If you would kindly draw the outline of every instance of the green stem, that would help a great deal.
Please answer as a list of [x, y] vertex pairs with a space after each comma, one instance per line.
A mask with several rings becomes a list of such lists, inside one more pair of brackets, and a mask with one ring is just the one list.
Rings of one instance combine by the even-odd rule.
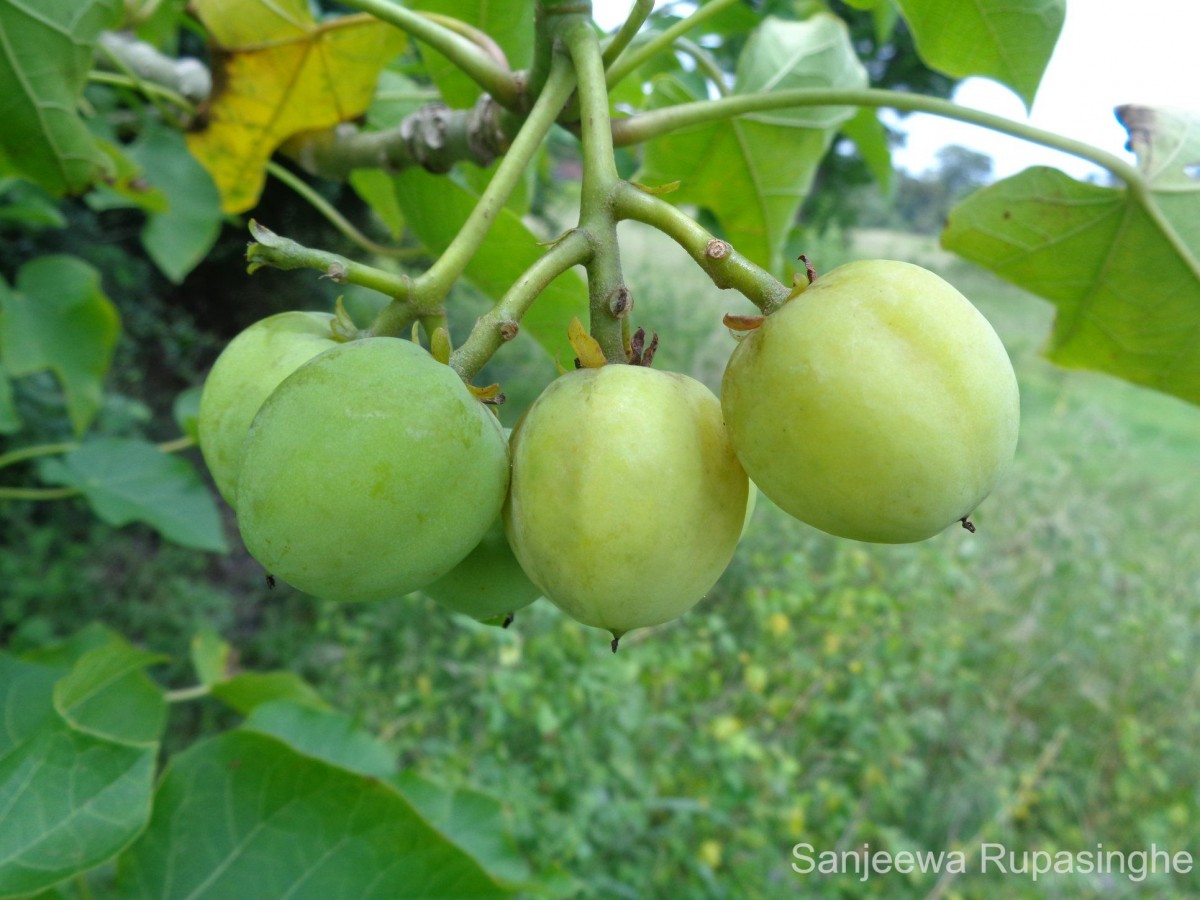
[[20, 500], [43, 501], [63, 499], [77, 496], [82, 492], [77, 488], [30, 488], [0, 487], [0, 501], [9, 500]]
[[470, 382], [491, 358], [503, 343], [513, 339], [518, 331], [519, 323], [536, 298], [560, 275], [575, 265], [585, 263], [591, 257], [591, 243], [583, 232], [575, 229], [558, 241], [512, 285], [491, 311], [478, 319], [467, 339], [451, 356], [450, 365], [465, 381]]
[[792, 290], [726, 243], [717, 239], [687, 215], [669, 203], [630, 184], [621, 184], [615, 196], [615, 213], [621, 219], [631, 219], [653, 226], [677, 242], [709, 276], [717, 287], [736, 289], [767, 314], [784, 303]]
[[636, 0], [635, 4], [626, 20], [604, 49], [602, 59], [606, 68], [610, 68], [619, 58], [625, 49], [633, 39], [653, 10], [654, 6], [654, 0]]
[[445, 251], [432, 266], [415, 281], [411, 295], [418, 309], [430, 311], [440, 307], [453, 284], [461, 275], [487, 236], [492, 225], [525, 172], [527, 166], [551, 129], [575, 86], [575, 79], [565, 59], [556, 60], [546, 84], [507, 153], [502, 159], [472, 212]]
[[[0, 469], [28, 460], [44, 456], [63, 454], [77, 449], [80, 445], [76, 442], [61, 442], [49, 444], [34, 445], [22, 448], [0, 455]], [[170, 453], [180, 451], [195, 446], [195, 440], [189, 436], [184, 435], [174, 439], [156, 444], [156, 448], [161, 452]]]
[[960, 106], [948, 100], [911, 93], [879, 89], [810, 89], [806, 88], [731, 96], [717, 100], [680, 104], [614, 122], [614, 143], [619, 146], [641, 143], [682, 128], [719, 121], [741, 115], [778, 109], [814, 106], [856, 106], [893, 108], [910, 112], [924, 112], [973, 124], [1071, 154], [1099, 165], [1132, 186], [1144, 182], [1137, 169], [1123, 159], [1085, 143], [1000, 116]]
[[344, 0], [346, 5], [367, 12], [404, 31], [412, 37], [423, 42], [443, 55], [507, 109], [519, 109], [521, 94], [513, 74], [472, 41], [431, 19], [388, 0]]
[[251, 219], [250, 230], [256, 242], [247, 247], [246, 257], [250, 264], [248, 270], [251, 274], [261, 268], [267, 266], [285, 270], [308, 268], [319, 270], [335, 282], [356, 284], [402, 300], [408, 299], [412, 291], [412, 283], [406, 275], [399, 275], [349, 260], [339, 255], [309, 248], [276, 234]]
[[589, 20], [579, 17], [566, 25], [563, 34], [578, 76], [583, 169], [580, 210], [580, 227], [591, 240], [592, 254], [587, 266], [590, 307], [590, 331], [609, 362], [626, 362], [621, 319], [627, 315], [631, 304], [621, 268], [612, 197], [620, 181], [615, 164], [608, 94], [599, 42]]
[[720, 67], [713, 55], [699, 45], [687, 38], [681, 37], [675, 40], [673, 47], [691, 57], [696, 63], [698, 67], [715, 87], [722, 97], [729, 95], [730, 89], [726, 79], [726, 74]]
[[194, 105], [180, 94], [170, 89], [154, 83], [125, 74], [95, 70], [90, 70], [87, 77], [89, 82], [111, 86], [129, 88], [140, 92], [151, 98], [156, 96], [180, 107], [190, 114], [194, 113], [195, 109]]
[[195, 686], [168, 691], [164, 693], [163, 698], [167, 703], [179, 703], [201, 698], [211, 694], [211, 686], [206, 684], [195, 685]]
[[7, 467], [26, 460], [48, 455], [54, 455], [68, 452], [76, 448], [79, 444], [72, 442], [37, 445], [22, 448], [0, 455], [0, 469]]
[[360, 231], [331, 204], [308, 184], [285, 167], [273, 161], [268, 161], [266, 168], [268, 173], [287, 186], [303, 199], [345, 236], [368, 252], [397, 259], [410, 259], [420, 255], [424, 251], [414, 248], [401, 248], [385, 246], [372, 240]]
[[613, 64], [609, 67], [607, 74], [607, 83], [610, 88], [619, 83], [622, 79], [659, 53], [671, 47], [675, 40], [702, 23], [741, 1], [739, 0], [712, 0], [698, 8], [694, 12], [644, 43], [626, 52]]

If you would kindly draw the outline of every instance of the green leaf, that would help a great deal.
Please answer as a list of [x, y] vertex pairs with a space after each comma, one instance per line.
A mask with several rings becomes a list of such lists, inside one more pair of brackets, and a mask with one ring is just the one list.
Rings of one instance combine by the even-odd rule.
[[183, 390], [177, 395], [172, 407], [172, 414], [175, 421], [184, 435], [198, 441], [198, 420], [200, 399], [203, 391], [201, 385]]
[[61, 228], [67, 224], [65, 217], [58, 207], [58, 203], [41, 187], [25, 180], [9, 177], [0, 180], [0, 195], [5, 199], [0, 207], [0, 223], [9, 223], [33, 230], [43, 228]]
[[[417, 168], [410, 168], [394, 177], [396, 194], [409, 226], [424, 245], [435, 255], [444, 252], [477, 202], [479, 196], [450, 179], [433, 175]], [[545, 251], [533, 234], [510, 209], [502, 209], [496, 218], [486, 241], [467, 265], [465, 275], [476, 287], [494, 299], [498, 299]], [[570, 360], [575, 355], [567, 338], [567, 329], [572, 317], [586, 318], [588, 306], [586, 287], [577, 272], [569, 271], [558, 278], [542, 293], [521, 322], [521, 330], [532, 335], [551, 355]]]
[[512, 836], [511, 823], [502, 805], [495, 799], [479, 792], [465, 789], [451, 790], [428, 780], [409, 770], [392, 777], [391, 782], [431, 824], [497, 877], [514, 884], [528, 882], [531, 876], [528, 864], [517, 848]]
[[[658, 184], [681, 180], [681, 189], [667, 197], [672, 203], [705, 206], [718, 218], [730, 243], [746, 256], [778, 273], [783, 271], [782, 251], [797, 210], [836, 131], [855, 112], [848, 107], [822, 107], [756, 113], [671, 133], [648, 143], [639, 182]], [[734, 94], [807, 87], [865, 87], [868, 77], [853, 51], [845, 25], [832, 15], [819, 14], [804, 22], [787, 22], [769, 17], [753, 35], [740, 56]], [[702, 99], [686, 92], [678, 79], [667, 77], [657, 81], [652, 106], [662, 106]]]
[[219, 192], [208, 173], [189, 152], [180, 133], [160, 125], [146, 128], [136, 143], [128, 149], [128, 155], [142, 167], [144, 179], [165, 194], [168, 208], [149, 216], [141, 232], [141, 241], [149, 256], [168, 279], [177, 284], [208, 254], [218, 237], [222, 220]]
[[973, 0], [969, 3], [958, 0], [896, 0], [903, 16], [910, 26], [918, 54], [928, 66], [953, 77], [982, 76], [991, 78], [1011, 88], [1031, 107], [1039, 85], [1061, 31], [1065, 17], [1066, 0]]
[[200, 683], [211, 686], [226, 680], [233, 655], [232, 647], [213, 630], [204, 630], [193, 636], [190, 645], [190, 659]]
[[[414, 9], [453, 17], [478, 29], [490, 37], [505, 55], [510, 68], [514, 71], [528, 67], [532, 56], [534, 28], [534, 3], [530, 0], [506, 0], [500, 3], [493, 0], [417, 0], [406, 5]], [[447, 105], [454, 108], [469, 108], [482, 93], [482, 89], [439, 53], [422, 44], [422, 55], [427, 64], [429, 73]]]
[[260, 705], [281, 700], [317, 709], [329, 709], [328, 705], [320, 695], [298, 675], [291, 672], [280, 671], [267, 673], [251, 672], [242, 673], [213, 685], [212, 692], [215, 697], [243, 715], [249, 714]]
[[388, 173], [381, 169], [368, 169], [362, 168], [351, 171], [348, 177], [349, 184], [363, 201], [368, 205], [387, 229], [392, 239], [397, 240], [402, 236], [405, 223], [403, 213], [397, 201], [391, 178]]
[[46, 460], [40, 468], [45, 481], [79, 488], [100, 519], [117, 527], [136, 521], [145, 522], [171, 540], [182, 545], [215, 552], [228, 552], [215, 501], [190, 463], [183, 459], [160, 451], [153, 445], [140, 440], [121, 438], [103, 438], [87, 442], [58, 459]]
[[143, 669], [154, 664], [167, 661], [168, 657], [133, 648], [123, 639], [114, 635], [109, 642], [83, 654], [68, 675], [54, 686], [54, 706], [63, 719], [80, 731], [111, 740], [127, 743], [152, 744], [160, 739], [165, 725], [166, 706], [160, 689], [144, 674]]
[[1200, 158], [1200, 115], [1136, 107], [1123, 107], [1118, 110], [1131, 135], [1142, 179], [1131, 187], [1113, 188], [1080, 182], [1053, 168], [1032, 168], [975, 193], [953, 209], [941, 241], [948, 249], [1051, 301], [1058, 310], [1046, 355], [1059, 366], [1099, 370], [1200, 404], [1200, 229], [1200, 185], [1189, 167]]
[[388, 778], [396, 773], [396, 761], [393, 753], [376, 737], [358, 728], [350, 717], [330, 709], [319, 709], [285, 700], [264, 703], [254, 709], [242, 727], [277, 738], [302, 753], [356, 773], [381, 778]]
[[106, 641], [81, 655], [73, 667], [60, 662], [75, 653], [57, 654], [60, 664], [16, 658], [0, 652], [0, 812], [0, 897], [33, 893], [105, 862], [131, 842], [149, 820], [157, 744], [165, 718], [162, 699], [140, 670], [155, 659], [110, 634], [92, 629], [88, 633]]
[[193, 746], [171, 761], [155, 797], [154, 814], [147, 831], [118, 862], [118, 890], [121, 898], [172, 898], [287, 897], [298, 900], [352, 897], [361, 900], [446, 897], [469, 898], [501, 897], [511, 893], [432, 827], [392, 785], [296, 752], [279, 739], [249, 730], [237, 730]]
[[67, 256], [43, 256], [24, 265], [18, 273], [15, 292], [0, 277], [0, 359], [9, 375], [15, 377], [51, 370], [63, 388], [72, 425], [77, 436], [87, 428], [102, 403], [102, 381], [110, 365], [120, 326], [117, 310], [101, 289], [99, 273], [82, 260]]
[[[1, 366], [0, 369], [0, 434], [12, 434], [18, 432], [23, 426], [20, 416], [16, 408], [12, 384]], [[0, 296], [3, 296], [3, 288], [0, 286]]]
[[117, 26], [122, 10], [121, 0], [10, 0], [0, 5], [0, 122], [0, 171], [12, 171], [35, 182], [56, 195], [82, 192], [105, 173], [109, 162], [76, 112], [92, 61], [94, 43], [101, 29]]
[[842, 133], [854, 142], [865, 164], [878, 183], [883, 194], [890, 197], [893, 190], [893, 170], [890, 147], [886, 130], [880, 121], [876, 110], [864, 107], [842, 125]]

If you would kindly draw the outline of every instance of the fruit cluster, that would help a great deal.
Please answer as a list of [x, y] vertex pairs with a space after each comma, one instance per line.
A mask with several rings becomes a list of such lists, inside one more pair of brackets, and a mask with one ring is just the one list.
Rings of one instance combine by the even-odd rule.
[[732, 354], [718, 398], [690, 377], [634, 364], [585, 367], [562, 375], [547, 387], [508, 438], [495, 416], [452, 371], [414, 342], [387, 336], [342, 340], [330, 315], [292, 311], [252, 325], [225, 349], [205, 384], [200, 413], [200, 446], [220, 492], [236, 511], [245, 545], [267, 571], [314, 595], [337, 600], [383, 600], [421, 589], [444, 605], [482, 620], [504, 618], [542, 595], [580, 622], [620, 635], [681, 616], [713, 586], [731, 559], [758, 487], [786, 512], [834, 535], [875, 542], [920, 541], [969, 516], [1015, 453], [1019, 407], [1015, 377], [1002, 344], [983, 316], [949, 284], [918, 266], [888, 260], [852, 263], [826, 274], [748, 332]]

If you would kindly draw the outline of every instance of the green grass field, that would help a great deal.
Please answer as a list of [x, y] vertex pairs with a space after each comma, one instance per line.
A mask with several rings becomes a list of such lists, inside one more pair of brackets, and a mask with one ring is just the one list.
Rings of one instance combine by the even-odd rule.
[[[537, 868], [561, 867], [588, 897], [1104, 897], [1197, 895], [1200, 875], [1055, 875], [980, 875], [979, 852], [989, 844], [1016, 852], [1165, 849], [1200, 854], [1200, 674], [1200, 409], [1102, 376], [1056, 369], [1037, 355], [1053, 318], [1050, 306], [950, 257], [924, 238], [865, 232], [844, 244], [828, 239], [809, 252], [821, 271], [855, 256], [891, 256], [934, 266], [973, 300], [995, 325], [1013, 356], [1022, 389], [1023, 429], [1015, 465], [975, 517], [977, 535], [954, 529], [917, 546], [874, 546], [830, 538], [780, 513], [764, 497], [732, 566], [709, 598], [678, 622], [629, 635], [614, 658], [605, 634], [574, 624], [542, 600], [505, 632], [448, 615], [423, 598], [373, 606], [337, 606], [261, 585], [261, 572], [244, 558], [211, 561], [76, 517], [48, 513], [10, 532], [26, 551], [4, 557], [3, 624], [21, 622], [15, 641], [34, 642], [96, 617], [157, 648], [185, 656], [189, 635], [207, 623], [240, 647], [246, 665], [293, 667], [391, 743], [405, 763], [434, 778], [493, 791], [509, 804], [519, 842]], [[720, 315], [748, 305], [718, 291], [666, 240], [625, 224], [621, 238], [637, 323], [661, 333], [660, 367], [687, 370], [715, 388], [733, 343]], [[821, 850], [960, 851], [971, 861], [963, 875], [816, 876], [793, 872], [792, 847], [801, 841]], [[174, 739], [226, 720], [207, 700], [175, 711]]]

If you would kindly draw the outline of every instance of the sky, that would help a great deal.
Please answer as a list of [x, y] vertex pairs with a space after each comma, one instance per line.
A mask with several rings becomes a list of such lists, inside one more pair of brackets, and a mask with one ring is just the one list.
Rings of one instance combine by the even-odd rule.
[[[953, 99], [961, 104], [1029, 123], [1131, 158], [1124, 150], [1126, 134], [1113, 115], [1114, 106], [1129, 103], [1200, 110], [1200, 53], [1196, 44], [1200, 31], [1200, 2], [1189, 0], [1067, 0], [1067, 19], [1029, 116], [1022, 101], [1007, 88], [983, 78], [966, 79], [958, 88]], [[1037, 164], [1057, 166], [1079, 178], [1099, 171], [1092, 164], [980, 128], [918, 113], [904, 120], [888, 119], [908, 134], [906, 146], [894, 152], [894, 164], [918, 173], [933, 165], [938, 148], [958, 143], [993, 157], [995, 176], [1003, 177]], [[605, 27], [616, 27], [630, 8], [631, 0], [593, 0], [596, 18]]]

